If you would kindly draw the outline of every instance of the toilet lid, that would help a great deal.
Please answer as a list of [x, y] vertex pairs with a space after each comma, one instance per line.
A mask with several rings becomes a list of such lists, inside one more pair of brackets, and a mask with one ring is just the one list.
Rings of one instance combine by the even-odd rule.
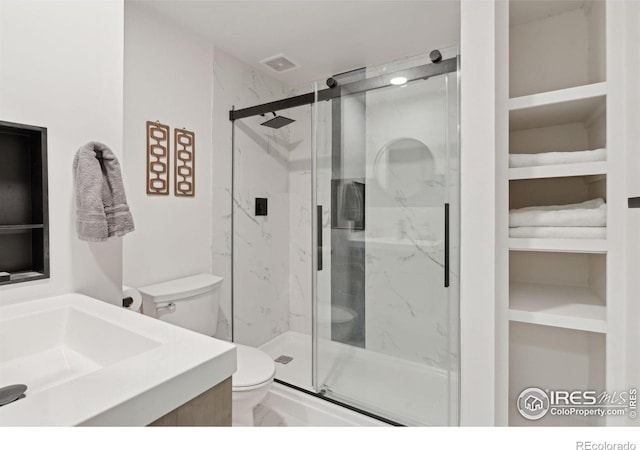
[[355, 312], [348, 308], [338, 305], [331, 305], [330, 310], [330, 315], [328, 311], [329, 305], [325, 304], [320, 304], [319, 306], [321, 317], [330, 317], [331, 323], [338, 324], [348, 323], [354, 321], [355, 317]]
[[270, 380], [275, 374], [275, 365], [272, 359], [263, 351], [236, 343], [237, 359], [237, 370], [232, 377], [232, 383], [233, 387], [247, 387], [261, 384]]

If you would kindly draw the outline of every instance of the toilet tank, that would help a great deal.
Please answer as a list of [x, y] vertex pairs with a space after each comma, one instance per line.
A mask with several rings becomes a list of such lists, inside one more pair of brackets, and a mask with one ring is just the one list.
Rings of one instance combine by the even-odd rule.
[[143, 301], [143, 313], [156, 318], [212, 337], [216, 333], [220, 296], [220, 288], [223, 278], [208, 274], [196, 275], [146, 286], [139, 288]]

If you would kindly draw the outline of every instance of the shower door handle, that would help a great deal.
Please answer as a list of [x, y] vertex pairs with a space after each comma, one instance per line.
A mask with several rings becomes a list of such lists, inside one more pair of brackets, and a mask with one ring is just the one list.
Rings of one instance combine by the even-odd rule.
[[317, 205], [317, 270], [319, 271], [323, 270], [323, 236], [322, 224], [323, 222], [322, 217], [323, 213], [323, 209], [322, 205]]
[[445, 203], [444, 206], [444, 287], [449, 287], [450, 283], [449, 276], [450, 258], [449, 251], [450, 242], [449, 229], [449, 203]]

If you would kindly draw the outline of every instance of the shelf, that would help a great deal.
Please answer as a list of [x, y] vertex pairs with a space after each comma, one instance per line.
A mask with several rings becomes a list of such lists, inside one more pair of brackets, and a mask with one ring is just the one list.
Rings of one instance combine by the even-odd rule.
[[539, 128], [570, 123], [587, 122], [604, 110], [607, 90], [606, 81], [593, 84], [509, 99], [509, 127], [510, 131]]
[[41, 224], [24, 224], [20, 225], [0, 225], [0, 232], [7, 231], [19, 231], [24, 230], [39, 229], [43, 229], [45, 225]]
[[532, 179], [541, 178], [568, 177], [577, 176], [603, 175], [607, 173], [607, 161], [598, 161], [596, 162], [589, 162], [569, 164], [526, 167], [510, 168], [508, 172], [510, 180]]
[[4, 282], [0, 282], [0, 285], [17, 283], [49, 278], [48, 275], [40, 272], [30, 271], [26, 271], [24, 272], [12, 273], [9, 281]]
[[605, 96], [607, 92], [606, 81], [592, 84], [575, 87], [553, 91], [512, 98], [509, 99], [509, 110], [513, 111], [550, 105]]
[[550, 285], [527, 283], [510, 284], [510, 297], [509, 320], [514, 321], [600, 333], [606, 333], [606, 307], [593, 291], [585, 287]]
[[563, 252], [576, 253], [607, 253], [607, 243], [606, 239], [552, 239], [530, 238], [509, 238], [509, 250], [530, 251]]

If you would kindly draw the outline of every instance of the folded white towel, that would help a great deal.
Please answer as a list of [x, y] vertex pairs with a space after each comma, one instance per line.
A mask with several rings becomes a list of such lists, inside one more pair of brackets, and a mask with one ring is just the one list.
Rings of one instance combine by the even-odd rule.
[[603, 199], [599, 198], [580, 203], [563, 205], [541, 206], [529, 207], [518, 209], [514, 209], [509, 212], [509, 227], [601, 227], [606, 226], [606, 205]]
[[606, 148], [593, 150], [562, 152], [549, 152], [533, 154], [509, 154], [509, 167], [513, 168], [522, 167], [528, 167], [550, 165], [569, 164], [573, 163], [606, 161]]
[[545, 238], [568, 239], [606, 239], [606, 227], [517, 227], [509, 229], [509, 236], [513, 238]]

